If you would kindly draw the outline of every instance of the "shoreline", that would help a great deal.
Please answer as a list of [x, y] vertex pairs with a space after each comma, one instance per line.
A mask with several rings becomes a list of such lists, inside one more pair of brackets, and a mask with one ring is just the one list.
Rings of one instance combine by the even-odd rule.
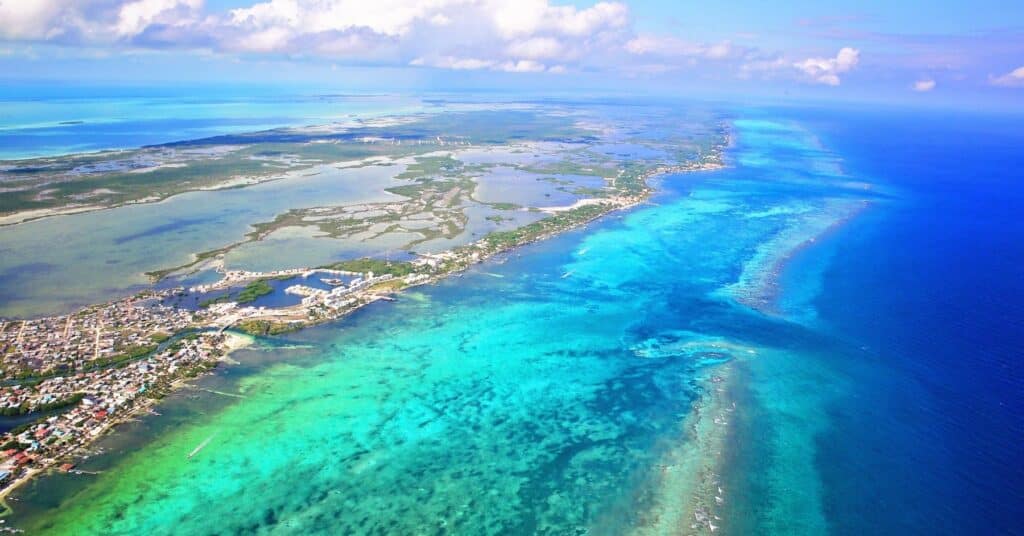
[[25, 210], [14, 212], [8, 214], [0, 215], [0, 227], [17, 225], [43, 219], [52, 217], [86, 213], [101, 210], [116, 208], [116, 206], [112, 206], [108, 207], [100, 205], [65, 205], [64, 207], [46, 208]]
[[[291, 178], [286, 176], [276, 176], [263, 179], [256, 177], [248, 177], [244, 179], [230, 179], [217, 184], [185, 190], [164, 195], [152, 195], [108, 205], [84, 205], [72, 204], [56, 207], [22, 210], [0, 215], [0, 227], [14, 226], [41, 220], [49, 218], [102, 211], [138, 205], [156, 204], [167, 200], [179, 195], [198, 192], [214, 192], [224, 190], [244, 188]], [[307, 169], [303, 168], [298, 171]]]
[[[278, 175], [271, 173], [267, 175], [248, 175], [226, 179], [217, 183], [160, 195], [159, 193], [106, 205], [96, 205], [72, 203], [54, 207], [20, 210], [0, 215], [0, 227], [13, 226], [48, 218], [108, 210], [137, 205], [144, 205], [160, 203], [179, 195], [202, 192], [214, 192], [233, 189], [239, 189], [304, 176], [302, 172], [306, 172], [316, 166], [309, 166], [286, 170]], [[358, 168], [367, 165], [374, 158], [365, 158], [357, 160], [345, 160], [329, 164], [340, 169]], [[142, 174], [162, 168], [167, 165], [130, 171], [130, 173]]]
[[[13, 513], [13, 508], [7, 503], [7, 498], [24, 485], [40, 475], [44, 475], [52, 471], [62, 460], [81, 456], [81, 450], [93, 444], [108, 435], [115, 432], [117, 427], [136, 418], [141, 414], [151, 410], [161, 402], [162, 398], [140, 397], [123, 412], [105, 422], [103, 426], [85, 442], [74, 446], [50, 458], [39, 467], [32, 467], [9, 483], [0, 492], [0, 519]], [[233, 352], [249, 347], [255, 343], [254, 336], [224, 331], [224, 339], [219, 348], [223, 353], [213, 361], [217, 363], [231, 363], [230, 356]], [[184, 375], [171, 379], [167, 387], [167, 393], [176, 392], [198, 377]]]
[[[261, 315], [252, 318], [264, 320], [277, 318], [289, 321], [288, 331], [294, 331], [341, 319], [371, 303], [385, 299], [406, 289], [437, 282], [464, 271], [495, 256], [581, 227], [617, 211], [632, 209], [648, 201], [655, 190], [647, 182], [654, 177], [671, 174], [718, 170], [726, 167], [720, 152], [715, 160], [690, 165], [660, 166], [643, 173], [640, 178], [643, 187], [637, 194], [600, 199], [556, 213], [553, 217], [581, 214], [578, 219], [556, 224], [551, 228], [505, 242], [495, 242], [490, 235], [470, 244], [445, 252], [451, 263], [428, 277], [396, 287], [389, 285], [391, 278], [360, 291], [355, 302], [334, 314], [319, 318], [302, 320], [299, 313], [304, 312], [301, 305], [274, 310], [279, 314]], [[145, 397], [121, 414], [104, 424], [100, 430], [85, 441], [53, 457], [43, 467], [33, 467], [12, 481], [0, 491], [0, 505], [5, 509], [0, 518], [13, 512], [5, 499], [30, 480], [53, 469], [59, 457], [72, 458], [79, 456], [81, 450], [114, 430], [117, 426], [159, 403], [158, 399]], [[233, 351], [253, 343], [251, 332], [246, 337], [226, 330], [240, 321], [229, 316], [227, 323], [210, 322], [206, 327], [219, 328], [226, 337], [221, 349], [226, 352], [213, 362], [222, 362]], [[175, 392], [196, 377], [179, 377], [171, 381], [166, 392]], [[266, 277], [262, 272], [254, 272], [243, 280], [231, 280], [232, 284]], [[125, 300], [123, 298], [105, 303], [112, 304]], [[314, 271], [318, 268], [308, 268], [303, 271]], [[228, 278], [224, 276], [216, 285]]]

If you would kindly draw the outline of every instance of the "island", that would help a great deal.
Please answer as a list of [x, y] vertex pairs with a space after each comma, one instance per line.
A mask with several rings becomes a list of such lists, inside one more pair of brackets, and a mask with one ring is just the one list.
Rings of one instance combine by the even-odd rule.
[[[3, 223], [15, 226], [65, 214], [151, 203], [190, 192], [238, 190], [265, 183], [371, 167], [384, 169], [380, 199], [361, 199], [351, 203], [317, 204], [289, 208], [266, 221], [252, 221], [246, 235], [210, 250], [193, 252], [190, 261], [146, 272], [149, 288], [68, 313], [0, 321], [0, 413], [18, 421], [3, 432], [0, 467], [0, 497], [46, 470], [72, 471], [83, 449], [121, 422], [152, 409], [157, 401], [185, 382], [230, 361], [229, 354], [260, 337], [274, 336], [340, 318], [370, 303], [392, 299], [404, 289], [432, 283], [522, 245], [544, 239], [647, 201], [654, 189], [650, 180], [658, 175], [716, 169], [725, 165], [723, 154], [730, 141], [727, 121], [655, 143], [622, 140], [618, 130], [548, 114], [468, 112], [228, 136], [141, 149], [7, 163], [0, 172], [0, 179], [21, 189], [5, 199]], [[378, 255], [333, 259], [318, 265], [263, 270], [234, 268], [232, 255], [294, 229], [313, 229], [318, 240], [388, 244]], [[196, 274], [218, 274], [214, 282], [198, 282]]]

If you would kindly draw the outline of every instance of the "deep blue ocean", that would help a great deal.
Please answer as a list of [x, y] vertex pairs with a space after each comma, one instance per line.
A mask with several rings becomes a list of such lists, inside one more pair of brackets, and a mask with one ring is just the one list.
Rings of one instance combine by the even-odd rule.
[[829, 409], [832, 427], [818, 439], [822, 455], [815, 461], [826, 483], [827, 510], [835, 533], [1020, 534], [1024, 512], [1024, 287], [1024, 133], [1020, 118], [958, 112], [881, 110], [799, 111], [795, 115], [846, 161], [847, 172], [890, 186], [894, 200], [853, 220], [825, 247], [807, 254], [831, 256], [815, 306], [830, 329], [864, 348], [864, 363], [836, 363], [856, 377], [855, 395], [848, 403]]

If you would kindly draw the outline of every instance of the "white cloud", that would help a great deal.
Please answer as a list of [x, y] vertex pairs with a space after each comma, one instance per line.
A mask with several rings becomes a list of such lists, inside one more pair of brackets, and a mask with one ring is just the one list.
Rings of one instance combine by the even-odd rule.
[[675, 57], [698, 58], [717, 60], [736, 58], [747, 52], [744, 48], [734, 46], [729, 40], [716, 43], [695, 43], [672, 37], [665, 37], [646, 35], [642, 35], [626, 42], [625, 49], [630, 53], [636, 55], [651, 55], [663, 57]]
[[292, 34], [285, 29], [278, 27], [271, 27], [266, 29], [255, 31], [241, 37], [233, 44], [237, 49], [260, 52], [270, 52], [284, 47], [288, 42]]
[[540, 62], [532, 60], [521, 60], [500, 62], [486, 59], [466, 57], [446, 56], [442, 57], [430, 58], [419, 57], [408, 63], [413, 66], [428, 67], [457, 70], [489, 70], [516, 73], [537, 73], [546, 72], [556, 74], [561, 74], [567, 71], [565, 65], [556, 65], [549, 67]]
[[520, 60], [513, 62], [506, 62], [501, 65], [501, 70], [508, 72], [526, 73], [527, 72], [543, 72], [546, 68], [544, 64], [531, 60]]
[[914, 91], [919, 92], [930, 92], [935, 88], [936, 84], [935, 80], [929, 79], [924, 79], [915, 81], [912, 87]]
[[418, 66], [425, 66], [448, 69], [459, 70], [476, 70], [490, 68], [495, 66], [495, 61], [476, 58], [462, 58], [449, 56], [433, 59], [421, 58], [417, 58], [411, 61], [409, 65]]
[[203, 5], [203, 0], [0, 0], [0, 39], [16, 41], [50, 41], [65, 44], [105, 45], [133, 39], [147, 30], [158, 26], [162, 28], [194, 26], [198, 23], [197, 17]]
[[510, 56], [531, 59], [542, 59], [563, 57], [566, 53], [566, 47], [557, 39], [550, 37], [535, 37], [530, 39], [513, 42], [505, 49]]
[[728, 40], [717, 42], [695, 42], [672, 36], [642, 34], [625, 42], [623, 48], [629, 54], [644, 59], [643, 63], [624, 66], [625, 71], [640, 74], [657, 74], [688, 69], [704, 79], [720, 79], [730, 77], [746, 80], [753, 79], [800, 79], [836, 87], [841, 84], [841, 74], [851, 71], [859, 64], [860, 53], [857, 49], [846, 47], [840, 49], [834, 57], [814, 57], [799, 59], [780, 53], [768, 53], [749, 46], [735, 44]]
[[425, 21], [442, 25], [448, 18], [445, 12], [456, 6], [469, 4], [469, 0], [375, 0], [371, 1], [357, 0], [271, 0], [243, 8], [232, 9], [229, 15], [229, 23], [234, 26], [251, 29], [264, 29], [271, 28], [286, 29], [295, 35], [348, 30], [364, 28], [381, 35], [394, 37], [407, 34], [416, 22]]
[[843, 47], [834, 58], [809, 58], [792, 64], [795, 68], [802, 72], [814, 82], [834, 86], [840, 85], [842, 79], [837, 75], [850, 71], [859, 63], [860, 51], [850, 47]]
[[190, 22], [187, 17], [202, 7], [202, 0], [137, 0], [123, 5], [119, 11], [116, 32], [119, 36], [130, 36], [139, 35], [148, 25], [160, 22], [168, 22], [180, 25]]
[[[612, 37], [628, 31], [628, 8], [622, 3], [600, 2], [588, 7], [557, 5], [548, 0], [524, 0], [518, 3], [502, 0], [339, 0], [269, 0], [246, 7], [231, 10], [218, 27], [217, 47], [225, 50], [243, 52], [326, 55], [332, 58], [348, 55], [361, 61], [375, 60], [454, 69], [494, 68], [516, 72], [533, 72], [543, 70], [542, 61], [555, 61], [561, 64], [576, 62], [599, 46], [618, 46]], [[350, 46], [326, 46], [340, 42]]]
[[[822, 84], [839, 85], [840, 76], [858, 65], [859, 51], [843, 47], [835, 57], [802, 59], [783, 53], [768, 53], [729, 41], [697, 42], [673, 36], [634, 33], [627, 4], [613, 1], [521, 0], [251, 0], [234, 9], [211, 11], [202, 0], [0, 0], [0, 40], [15, 43], [48, 42], [87, 50], [113, 52], [128, 49], [186, 49], [216, 54], [311, 56], [338, 63], [417, 66], [457, 70], [488, 70], [524, 73], [615, 70], [628, 75], [657, 75], [690, 69], [707, 78], [803, 78]], [[1001, 77], [992, 83], [1015, 84], [1009, 78]]]
[[1008, 73], [1001, 76], [995, 77], [990, 76], [990, 82], [992, 85], [1006, 87], [1024, 87], [1024, 66], [1021, 66]]
[[436, 26], [446, 26], [451, 23], [451, 19], [447, 16], [440, 13], [438, 13], [430, 17], [430, 23]]
[[38, 40], [56, 37], [62, 30], [59, 26], [54, 24], [55, 19], [61, 18], [62, 4], [59, 0], [0, 0], [0, 37], [11, 40]]
[[547, 0], [522, 0], [511, 2], [496, 0], [489, 0], [486, 4], [501, 35], [506, 38], [522, 37], [540, 32], [545, 32], [570, 36], [583, 37], [605, 30], [624, 27], [629, 23], [628, 10], [625, 4], [614, 2], [600, 2], [589, 8], [580, 10], [573, 6], [551, 6]]

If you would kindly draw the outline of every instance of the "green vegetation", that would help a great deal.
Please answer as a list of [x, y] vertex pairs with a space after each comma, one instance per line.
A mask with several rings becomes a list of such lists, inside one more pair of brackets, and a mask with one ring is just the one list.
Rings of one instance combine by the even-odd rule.
[[247, 333], [259, 336], [276, 335], [292, 331], [297, 328], [290, 324], [266, 320], [248, 319], [241, 322], [236, 325], [237, 328]]
[[[586, 162], [579, 162], [567, 159], [557, 162], [546, 163], [541, 165], [527, 166], [523, 166], [519, 169], [532, 173], [546, 175], [572, 175], [595, 176], [603, 177], [612, 171], [598, 166], [597, 155], [591, 155]], [[549, 176], [538, 180], [553, 182], [560, 181], [555, 177]]]
[[210, 306], [219, 303], [231, 302], [231, 298], [230, 294], [224, 294], [218, 296], [201, 301], [198, 305], [201, 308], [206, 308]]
[[[83, 203], [107, 206], [154, 196], [161, 198], [202, 187], [208, 187], [238, 176], [261, 176], [277, 171], [264, 165], [261, 161], [250, 159], [247, 154], [228, 151], [214, 155], [199, 155], [175, 163], [183, 165], [175, 167], [153, 168], [146, 172], [133, 172], [139, 163], [163, 160], [154, 149], [140, 149], [126, 153], [121, 151], [19, 161], [3, 175], [26, 189], [7, 193], [0, 200], [0, 213], [41, 208], [55, 208], [71, 204]], [[101, 166], [111, 166], [112, 171], [95, 171]], [[45, 189], [46, 196], [39, 195]]]
[[[235, 302], [239, 304], [250, 303], [262, 296], [272, 293], [274, 289], [266, 282], [273, 279], [282, 279], [282, 277], [276, 278], [263, 278], [250, 283], [235, 295], [227, 293], [204, 300], [198, 304], [202, 309], [218, 303]], [[291, 276], [284, 276], [283, 278], [287, 278]]]
[[155, 332], [149, 336], [150, 340], [158, 344], [162, 343], [170, 339], [171, 335], [163, 332]]
[[391, 292], [400, 290], [406, 286], [403, 280], [399, 279], [391, 279], [372, 286], [369, 290], [376, 292]]
[[181, 376], [189, 378], [194, 378], [213, 370], [217, 366], [216, 362], [202, 362], [185, 368], [180, 371]]
[[628, 162], [624, 164], [624, 172], [616, 179], [614, 183], [617, 188], [631, 194], [639, 194], [647, 187], [645, 174], [648, 172], [648, 168], [642, 165]]
[[559, 179], [555, 177], [544, 177], [536, 180], [543, 182], [546, 182], [562, 186], [568, 186], [574, 184], [574, 182], [569, 180], [563, 179]]
[[597, 188], [583, 187], [579, 187], [572, 190], [571, 193], [578, 196], [585, 197], [604, 197], [608, 195], [608, 190]]
[[[13, 449], [14, 450], [23, 450], [28, 448], [32, 445], [25, 444], [12, 439], [0, 446], [0, 450], [4, 451]], [[18, 433], [20, 433], [28, 429], [27, 427], [24, 428], [20, 426], [10, 431], [14, 435], [18, 435], [13, 433], [20, 428], [22, 428]]]
[[[126, 365], [131, 362], [147, 356], [158, 349], [158, 343], [138, 346], [133, 346], [115, 355], [90, 360], [85, 366], [77, 371], [82, 372], [89, 372], [106, 368], [118, 368]], [[43, 381], [57, 376], [66, 375], [72, 371], [63, 365], [57, 370], [40, 375], [36, 370], [25, 369], [13, 374], [8, 374], [6, 378], [15, 380], [20, 384], [26, 386], [35, 385]]]
[[214, 258], [227, 252], [248, 240], [245, 240], [212, 250], [203, 252], [196, 254], [194, 260], [185, 264], [165, 269], [146, 272], [145, 273], [153, 282], [157, 282], [171, 274], [183, 269], [192, 267], [209, 259]]
[[388, 261], [377, 259], [363, 258], [336, 262], [331, 264], [322, 266], [319, 268], [363, 273], [372, 272], [376, 275], [390, 274], [396, 277], [402, 277], [410, 274], [415, 271], [414, 267], [411, 263], [396, 261]]
[[76, 405], [85, 397], [85, 393], [76, 393], [66, 398], [50, 402], [33, 407], [23, 404], [17, 407], [6, 407], [0, 410], [0, 416], [11, 416], [24, 415], [33, 412], [49, 412]]
[[414, 163], [409, 165], [404, 172], [396, 176], [397, 179], [412, 179], [424, 177], [458, 173], [461, 169], [463, 165], [461, 161], [457, 160], [450, 155], [443, 156], [417, 157]]
[[170, 344], [166, 349], [170, 353], [176, 353], [184, 347], [184, 342], [189, 341], [197, 340], [199, 337], [199, 333], [195, 332], [190, 332], [182, 336], [177, 340]]
[[485, 243], [492, 248], [502, 250], [522, 244], [545, 234], [564, 229], [588, 221], [605, 213], [609, 209], [607, 204], [581, 206], [515, 229], [507, 231], [498, 231], [491, 233], [484, 238]]
[[235, 299], [236, 303], [249, 303], [262, 296], [269, 294], [273, 292], [273, 288], [267, 283], [265, 279], [261, 279], [248, 284], [243, 290], [239, 292]]
[[85, 370], [93, 370], [112, 366], [119, 367], [145, 356], [156, 350], [158, 346], [157, 344], [133, 346], [126, 349], [120, 353], [107, 357], [101, 357], [90, 361]]

